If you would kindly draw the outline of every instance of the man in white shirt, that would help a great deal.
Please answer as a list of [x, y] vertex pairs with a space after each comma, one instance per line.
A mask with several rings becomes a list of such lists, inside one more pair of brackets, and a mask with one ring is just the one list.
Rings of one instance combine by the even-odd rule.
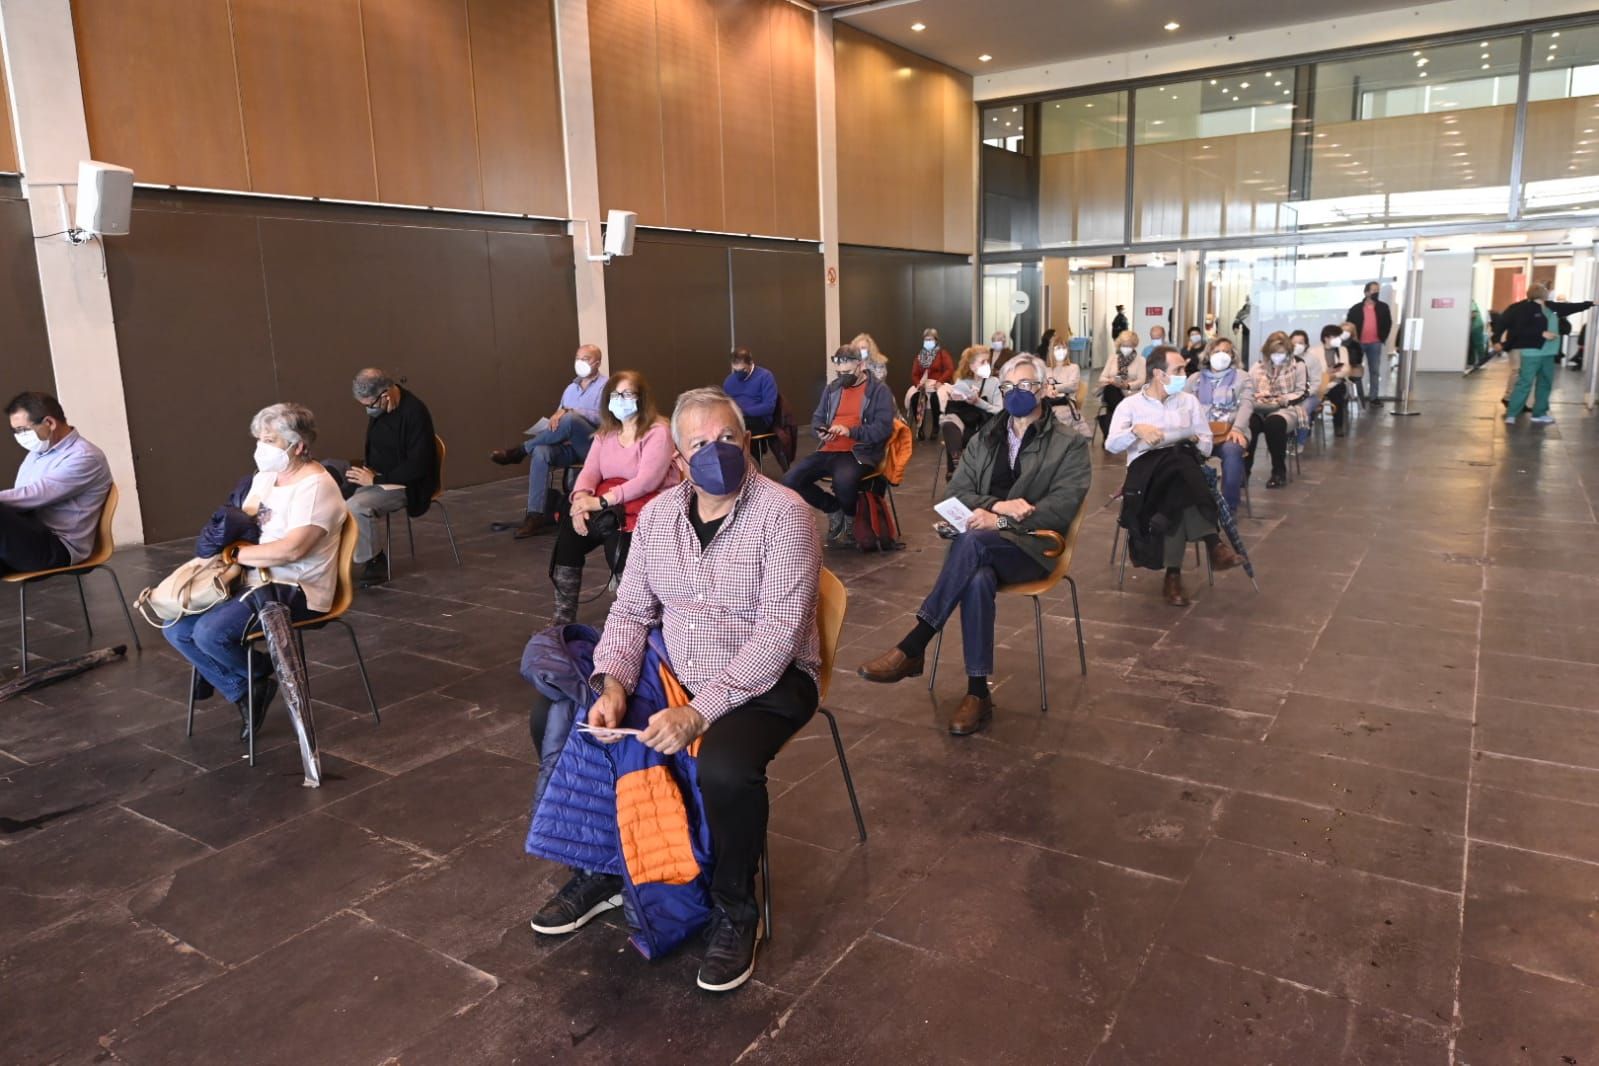
[[[1188, 543], [1203, 540], [1209, 548], [1213, 570], [1226, 570], [1240, 564], [1239, 556], [1217, 536], [1216, 510], [1199, 468], [1202, 457], [1211, 455], [1213, 439], [1206, 411], [1195, 395], [1186, 391], [1186, 360], [1179, 350], [1165, 345], [1152, 352], [1147, 362], [1148, 380], [1140, 391], [1126, 397], [1117, 407], [1106, 435], [1107, 451], [1126, 454], [1129, 469], [1128, 486], [1140, 484], [1140, 492], [1124, 492], [1122, 524], [1129, 532], [1130, 544], [1136, 534], [1162, 536], [1165, 579], [1163, 594], [1168, 604], [1184, 607], [1189, 603], [1181, 586], [1181, 566]], [[1186, 467], [1173, 477], [1154, 478], [1152, 467], [1165, 463]], [[1171, 511], [1181, 514], [1177, 522], [1162, 521]], [[1193, 451], [1180, 447], [1192, 441]]]

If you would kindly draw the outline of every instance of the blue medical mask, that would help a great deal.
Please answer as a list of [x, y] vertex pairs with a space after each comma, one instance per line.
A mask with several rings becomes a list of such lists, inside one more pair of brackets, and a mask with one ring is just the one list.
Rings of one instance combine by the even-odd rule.
[[608, 408], [611, 414], [619, 421], [625, 422], [636, 414], [638, 410], [638, 403], [636, 399], [618, 394], [613, 394], [608, 403]]
[[927, 351], [932, 351], [936, 349], [937, 345], [937, 341], [931, 338], [923, 340], [923, 349]]
[[753, 372], [753, 367], [749, 366], [733, 365], [733, 372], [741, 381], [748, 380]]
[[1038, 405], [1038, 397], [1033, 393], [1021, 388], [1014, 388], [1006, 395], [1004, 405], [1007, 412], [1013, 417], [1022, 418], [1029, 416], [1035, 411]]
[[1168, 396], [1174, 396], [1183, 392], [1186, 386], [1187, 379], [1186, 375], [1173, 375], [1169, 376], [1165, 384], [1165, 391]]
[[741, 485], [747, 466], [745, 454], [740, 445], [726, 441], [715, 441], [700, 448], [689, 461], [690, 478], [696, 486], [713, 496], [728, 496], [737, 491]]

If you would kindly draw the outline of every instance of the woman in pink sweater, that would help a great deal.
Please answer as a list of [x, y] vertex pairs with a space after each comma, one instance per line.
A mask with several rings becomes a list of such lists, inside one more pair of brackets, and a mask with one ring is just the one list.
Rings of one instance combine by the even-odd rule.
[[563, 625], [575, 622], [585, 559], [597, 547], [604, 546], [612, 574], [619, 573], [624, 566], [632, 532], [640, 510], [650, 499], [679, 480], [668, 421], [659, 414], [644, 376], [633, 371], [620, 371], [610, 376], [601, 397], [601, 420], [582, 470], [575, 483], [567, 515], [557, 535], [550, 571], [555, 593], [554, 624]]

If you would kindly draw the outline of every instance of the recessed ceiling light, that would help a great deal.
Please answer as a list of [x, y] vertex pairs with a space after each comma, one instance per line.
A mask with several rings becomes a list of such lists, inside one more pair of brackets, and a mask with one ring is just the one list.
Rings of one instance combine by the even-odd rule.
[[1430, 61], [1426, 58], [1422, 58], [1417, 60], [1417, 66], [1420, 67], [1426, 66]]
[[1480, 46], [1480, 47], [1487, 48], [1489, 47], [1489, 42], [1482, 42]]
[[985, 63], [991, 61], [993, 57], [989, 54], [986, 53], [979, 56], [979, 61]]
[[1266, 77], [1269, 78], [1273, 76], [1273, 71], [1266, 71], [1265, 74]]
[[1016, 113], [1019, 112], [1019, 107], [1013, 107], [1012, 109], [1012, 113]]
[[1174, 31], [1180, 28], [1180, 24], [1174, 21], [1170, 21], [1164, 25], [1164, 29], [1168, 31]]
[[1560, 31], [1555, 31], [1550, 35], [1554, 38], [1557, 38], [1561, 36]]
[[1485, 63], [1481, 65], [1481, 69], [1486, 70], [1490, 69], [1491, 64]]
[[1412, 56], [1414, 57], [1418, 57], [1422, 55], [1422, 51], [1416, 50], [1418, 51], [1413, 51]]
[[1217, 83], [1217, 79], [1210, 79], [1210, 80], [1209, 84], [1214, 85], [1218, 84]]
[[1096, 105], [1092, 102], [1090, 102], [1085, 104], [1085, 108], [1092, 108]]
[[1282, 93], [1284, 95], [1291, 95], [1291, 91], [1287, 89], [1284, 89]]
[[1419, 76], [1423, 78], [1427, 77], [1428, 75], [1426, 71], [1421, 71], [1423, 72], [1420, 72]]
[[925, 30], [926, 26], [920, 22], [915, 22], [911, 27], [914, 32], [921, 32]]
[[1239, 87], [1242, 89], [1247, 89], [1251, 86], [1249, 82], [1241, 82]]

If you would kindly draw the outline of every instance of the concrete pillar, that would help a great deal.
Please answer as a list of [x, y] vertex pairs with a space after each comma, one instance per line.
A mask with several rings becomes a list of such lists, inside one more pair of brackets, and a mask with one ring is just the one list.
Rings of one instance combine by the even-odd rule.
[[580, 342], [598, 345], [603, 353], [607, 373], [610, 365], [604, 263], [587, 261], [590, 246], [597, 256], [602, 246], [602, 223], [587, 0], [557, 0], [555, 7], [556, 32], [566, 158], [569, 228], [574, 240], [577, 314]]
[[44, 311], [58, 395], [71, 423], [105, 452], [122, 495], [113, 530], [119, 544], [142, 543], [143, 530], [119, 355], [103, 252], [98, 240], [74, 246], [61, 232], [69, 226], [76, 197], [77, 165], [90, 154], [69, 0], [0, 0], [0, 39], [9, 85], [24, 195], [29, 200]]
[[823, 13], [815, 16], [815, 62], [820, 206], [819, 215], [825, 276], [824, 305], [827, 344], [822, 356], [824, 380], [831, 374], [829, 359], [834, 348], [848, 340], [841, 335], [838, 181], [837, 176], [837, 141], [833, 18]]

